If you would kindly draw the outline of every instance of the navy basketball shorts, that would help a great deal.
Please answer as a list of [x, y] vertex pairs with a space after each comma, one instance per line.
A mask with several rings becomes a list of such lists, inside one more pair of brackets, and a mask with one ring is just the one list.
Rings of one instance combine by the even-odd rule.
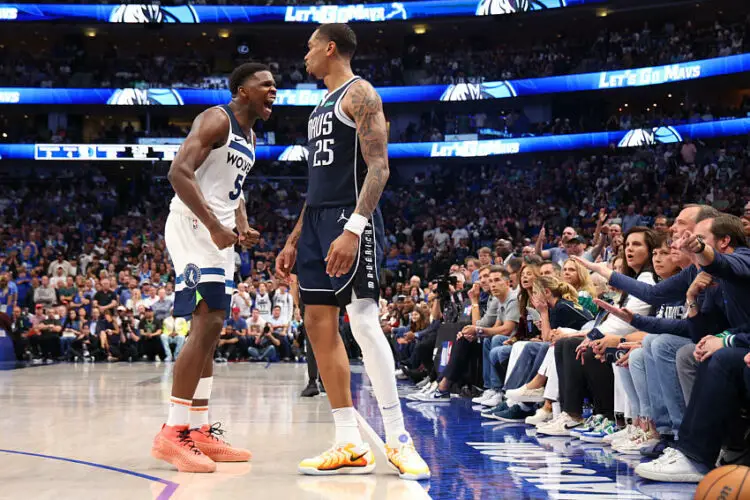
[[360, 238], [357, 255], [350, 271], [341, 277], [332, 277], [326, 274], [326, 259], [331, 243], [343, 233], [344, 226], [356, 207], [349, 206], [336, 208], [305, 208], [296, 264], [302, 303], [309, 305], [327, 305], [344, 307], [350, 303], [353, 291], [358, 298], [371, 298], [377, 301], [380, 295], [379, 281], [380, 277], [380, 266], [383, 261], [385, 236], [382, 216], [379, 210], [374, 213]]
[[207, 228], [191, 214], [171, 211], [167, 219], [165, 229], [165, 242], [176, 273], [175, 299], [173, 315], [177, 317], [191, 316], [200, 301], [204, 300], [209, 308], [215, 310], [223, 310], [228, 314], [234, 287], [233, 277], [234, 271], [234, 247], [219, 250], [214, 243]]

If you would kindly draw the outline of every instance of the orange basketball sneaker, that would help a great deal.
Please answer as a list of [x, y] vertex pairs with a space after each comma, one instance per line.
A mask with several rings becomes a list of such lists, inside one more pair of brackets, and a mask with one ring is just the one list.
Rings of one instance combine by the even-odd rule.
[[216, 463], [202, 452], [190, 436], [190, 431], [187, 425], [183, 426], [168, 426], [164, 424], [161, 430], [154, 439], [151, 453], [153, 457], [167, 462], [175, 466], [179, 472], [209, 473], [216, 471]]
[[221, 428], [221, 424], [217, 423], [210, 426], [205, 424], [198, 429], [190, 429], [190, 438], [194, 441], [197, 448], [204, 454], [215, 462], [246, 462], [250, 460], [252, 455], [250, 451], [239, 448], [235, 448], [225, 441], [219, 438], [224, 432]]

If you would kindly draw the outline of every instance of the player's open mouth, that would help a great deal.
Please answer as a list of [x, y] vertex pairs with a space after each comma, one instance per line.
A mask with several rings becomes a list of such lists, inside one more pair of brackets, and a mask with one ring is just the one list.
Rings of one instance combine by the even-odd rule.
[[264, 109], [269, 112], [271, 112], [273, 104], [274, 104], [276, 98], [277, 97], [274, 96], [267, 98], [265, 102], [264, 103]]

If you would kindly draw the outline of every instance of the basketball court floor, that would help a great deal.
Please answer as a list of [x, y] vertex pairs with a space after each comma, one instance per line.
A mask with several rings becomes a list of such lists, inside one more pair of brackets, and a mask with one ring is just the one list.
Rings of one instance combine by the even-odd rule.
[[216, 366], [211, 419], [223, 422], [229, 442], [250, 448], [254, 456], [250, 464], [219, 464], [217, 473], [208, 475], [180, 474], [148, 455], [153, 437], [164, 420], [172, 364], [63, 364], [0, 372], [0, 498], [29, 500], [56, 499], [171, 499], [269, 499], [273, 500], [328, 499], [336, 500], [513, 499], [599, 500], [604, 499], [690, 499], [695, 486], [651, 483], [637, 479], [632, 471], [639, 458], [620, 456], [601, 446], [563, 438], [537, 438], [528, 426], [483, 420], [468, 401], [457, 399], [444, 403], [403, 403], [406, 421], [417, 447], [431, 466], [433, 479], [419, 483], [400, 480], [386, 465], [377, 447], [383, 434], [376, 403], [360, 366], [352, 366], [354, 403], [362, 417], [363, 434], [375, 449], [378, 468], [372, 476], [306, 477], [296, 474], [297, 461], [329, 447], [334, 434], [329, 404], [324, 397], [305, 399], [298, 396], [306, 381], [306, 366], [301, 364], [233, 364]]

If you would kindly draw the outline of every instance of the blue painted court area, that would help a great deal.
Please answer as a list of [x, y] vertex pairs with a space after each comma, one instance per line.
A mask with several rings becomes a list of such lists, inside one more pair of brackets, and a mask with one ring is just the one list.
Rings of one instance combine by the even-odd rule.
[[[535, 427], [483, 419], [468, 400], [454, 398], [448, 403], [425, 403], [402, 400], [407, 427], [411, 433], [418, 449], [431, 467], [433, 478], [424, 486], [433, 500], [495, 498], [577, 500], [624, 499], [692, 499], [696, 485], [655, 483], [636, 477], [632, 469], [640, 462], [640, 457], [621, 455], [604, 446], [564, 437], [535, 437]], [[354, 375], [355, 406], [382, 437], [383, 431], [374, 397], [358, 376]], [[398, 388], [406, 394], [409, 386], [403, 385]]]

